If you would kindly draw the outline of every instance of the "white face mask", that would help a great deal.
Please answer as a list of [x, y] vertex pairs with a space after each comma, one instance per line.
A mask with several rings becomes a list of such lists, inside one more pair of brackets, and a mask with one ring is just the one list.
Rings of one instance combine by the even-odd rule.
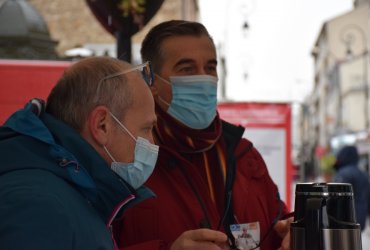
[[110, 114], [112, 117], [120, 126], [123, 130], [129, 134], [132, 139], [136, 141], [134, 156], [134, 162], [128, 163], [117, 162], [109, 152], [105, 146], [103, 147], [104, 149], [112, 160], [111, 169], [115, 172], [135, 189], [136, 189], [143, 185], [153, 172], [158, 156], [159, 147], [157, 145], [151, 144], [148, 140], [141, 137], [135, 138], [132, 134], [111, 112]]

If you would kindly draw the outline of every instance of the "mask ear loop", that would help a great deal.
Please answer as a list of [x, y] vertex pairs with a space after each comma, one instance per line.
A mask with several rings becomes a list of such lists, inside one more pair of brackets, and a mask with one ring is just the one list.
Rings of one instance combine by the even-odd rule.
[[106, 146], [103, 146], [103, 148], [108, 155], [114, 163], [115, 162], [117, 161], [114, 159], [114, 158], [107, 149]]
[[[165, 83], [171, 86], [173, 85], [167, 80], [157, 74], [154, 75], [156, 76]], [[158, 95], [158, 99], [169, 107], [170, 105], [171, 104], [166, 101], [158, 94], [157, 97]]]
[[169, 85], [172, 85], [170, 82], [159, 75], [157, 74], [154, 75], [156, 76], [164, 82]]
[[158, 95], [158, 99], [169, 107], [170, 105], [170, 103], [169, 103], [163, 99], [160, 95]]
[[116, 122], [129, 134], [132, 139], [136, 142], [137, 140], [133, 135], [120, 121], [109, 111], [109, 113]]

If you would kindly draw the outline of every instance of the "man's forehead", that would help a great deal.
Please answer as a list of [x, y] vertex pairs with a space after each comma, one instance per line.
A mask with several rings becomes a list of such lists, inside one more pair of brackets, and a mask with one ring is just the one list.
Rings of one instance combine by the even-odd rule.
[[188, 35], [184, 36], [183, 35], [179, 36], [174, 36], [168, 37], [162, 41], [161, 46], [161, 48], [163, 52], [170, 51], [185, 52], [189, 53], [189, 51], [193, 51], [201, 49], [203, 50], [206, 49], [213, 52], [214, 53], [216, 53], [216, 49], [214, 44], [213, 42], [209, 37], [205, 36], [194, 36]]
[[176, 57], [178, 60], [183, 59], [193, 59], [200, 55], [205, 55], [211, 59], [216, 59], [216, 50], [211, 40], [206, 37], [196, 37], [186, 36], [188, 37], [181, 36], [169, 38], [163, 41], [161, 48], [163, 55], [166, 56]]

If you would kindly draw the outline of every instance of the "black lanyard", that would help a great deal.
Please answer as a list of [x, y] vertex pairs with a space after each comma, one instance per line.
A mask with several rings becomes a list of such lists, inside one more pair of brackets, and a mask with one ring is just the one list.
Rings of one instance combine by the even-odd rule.
[[185, 178], [191, 189], [197, 199], [200, 206], [203, 212], [204, 218], [200, 221], [199, 226], [201, 228], [207, 228], [211, 229], [212, 227], [209, 217], [207, 209], [205, 203], [203, 199], [199, 193], [188, 173], [186, 167], [181, 164], [180, 163], [181, 166], [179, 168], [181, 172]]

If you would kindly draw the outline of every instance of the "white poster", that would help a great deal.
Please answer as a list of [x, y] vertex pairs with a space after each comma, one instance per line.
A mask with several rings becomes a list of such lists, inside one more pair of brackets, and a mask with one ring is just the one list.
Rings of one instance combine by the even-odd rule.
[[282, 128], [246, 128], [243, 137], [251, 141], [261, 154], [268, 168], [271, 177], [279, 189], [281, 199], [286, 202], [287, 201], [286, 186], [286, 130]]

